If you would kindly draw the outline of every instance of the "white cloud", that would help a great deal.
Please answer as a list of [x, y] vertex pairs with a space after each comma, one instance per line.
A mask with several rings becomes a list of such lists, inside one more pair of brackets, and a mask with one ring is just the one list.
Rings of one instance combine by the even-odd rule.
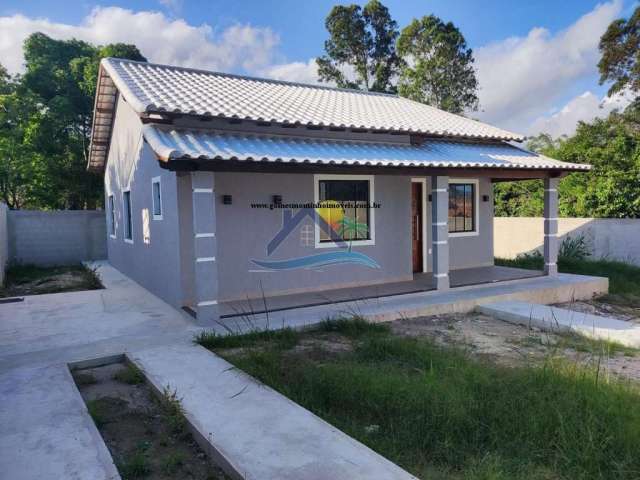
[[482, 112], [476, 115], [481, 119], [508, 128], [526, 131], [533, 120], [551, 110], [560, 98], [565, 97], [576, 81], [597, 74], [598, 46], [600, 37], [612, 20], [619, 16], [622, 6], [621, 0], [615, 0], [609, 3], [600, 4], [565, 30], [552, 35], [546, 28], [533, 28], [526, 37], [514, 37], [476, 49], [475, 54], [480, 90], [479, 94]]
[[538, 117], [529, 128], [528, 132], [531, 136], [540, 133], [549, 133], [552, 137], [556, 138], [562, 135], [572, 135], [575, 131], [579, 121], [591, 122], [596, 118], [601, 118], [606, 117], [609, 113], [615, 109], [622, 110], [632, 101], [632, 96], [627, 93], [620, 93], [613, 96], [600, 99], [591, 91], [587, 91], [571, 100], [559, 111], [551, 115]]
[[314, 57], [305, 62], [294, 62], [283, 64], [274, 65], [264, 69], [259, 73], [264, 77], [301, 83], [318, 84], [320, 83], [318, 78], [316, 60]]
[[13, 73], [23, 70], [22, 44], [29, 34], [39, 31], [57, 39], [75, 38], [98, 44], [121, 42], [135, 44], [150, 61], [184, 66], [227, 71], [245, 70], [252, 71], [264, 68], [272, 62], [280, 37], [269, 28], [257, 27], [249, 25], [233, 25], [216, 34], [211, 26], [205, 23], [198, 26], [191, 25], [180, 19], [172, 20], [160, 12], [146, 11], [137, 12], [117, 7], [97, 7], [78, 26], [52, 22], [47, 19], [34, 19], [19, 14], [11, 16], [0, 17], [0, 61]]
[[172, 13], [175, 14], [179, 13], [182, 9], [183, 5], [183, 0], [159, 0], [159, 3], [166, 8]]

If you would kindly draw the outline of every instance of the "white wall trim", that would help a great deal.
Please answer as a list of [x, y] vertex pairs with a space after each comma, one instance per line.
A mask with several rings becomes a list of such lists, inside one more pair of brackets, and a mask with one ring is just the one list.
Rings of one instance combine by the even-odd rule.
[[[330, 174], [314, 174], [313, 178], [314, 198], [314, 203], [319, 204], [319, 181], [324, 180], [365, 180], [369, 181], [369, 203], [373, 204], [375, 200], [374, 191], [375, 193], [374, 180], [374, 175], [352, 175]], [[354, 246], [370, 246], [375, 245], [375, 209], [370, 207], [369, 216], [369, 220], [370, 240], [362, 240], [348, 241], [348, 243]], [[320, 228], [317, 222], [314, 222], [315, 238], [315, 248], [334, 248], [337, 246], [335, 242], [320, 242]]]
[[[152, 216], [153, 220], [162, 220], [163, 218], [162, 192], [162, 185], [160, 176], [156, 176], [151, 179], [151, 183], [152, 189], [151, 187], [152, 201]], [[158, 216], [155, 212], [156, 210], [155, 206], [156, 201], [154, 193], [154, 187], [155, 182], [159, 185], [159, 199], [160, 213]]]
[[474, 231], [468, 232], [449, 232], [448, 235], [453, 238], [460, 237], [464, 237], [479, 236], [480, 230], [479, 214], [480, 208], [479, 183], [479, 179], [457, 178], [449, 178], [449, 184], [458, 184], [462, 183], [469, 184], [474, 184], [474, 193], [475, 191], [474, 200], [475, 207], [474, 210]]
[[117, 232], [116, 209], [115, 196], [111, 193], [107, 192], [107, 207], [108, 211], [107, 213], [110, 225], [108, 225], [109, 231], [109, 237], [113, 239], [117, 239]]
[[422, 227], [422, 261], [422, 273], [427, 272], [427, 251], [428, 253], [427, 246], [428, 241], [427, 232], [427, 195], [428, 197], [427, 188], [427, 178], [411, 178], [411, 183], [422, 183], [422, 213], [421, 217]]

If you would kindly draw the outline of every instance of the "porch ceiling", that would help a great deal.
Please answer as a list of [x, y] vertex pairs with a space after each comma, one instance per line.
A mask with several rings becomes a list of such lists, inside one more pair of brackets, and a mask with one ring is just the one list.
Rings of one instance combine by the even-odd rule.
[[262, 163], [277, 163], [319, 165], [389, 167], [521, 169], [568, 171], [586, 171], [590, 169], [590, 165], [561, 162], [505, 143], [476, 143], [436, 140], [428, 140], [420, 145], [394, 143], [335, 140], [304, 138], [292, 136], [274, 136], [236, 133], [223, 133], [210, 130], [182, 129], [148, 124], [143, 127], [143, 135], [158, 157], [164, 161], [184, 159], [197, 160], [221, 160]]

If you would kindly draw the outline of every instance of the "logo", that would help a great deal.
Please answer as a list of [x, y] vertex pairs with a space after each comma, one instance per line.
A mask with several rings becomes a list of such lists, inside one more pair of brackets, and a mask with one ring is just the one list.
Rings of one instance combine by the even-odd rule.
[[[377, 269], [381, 266], [373, 259], [363, 253], [352, 251], [353, 240], [344, 240], [365, 236], [368, 232], [368, 226], [348, 217], [340, 203], [330, 200], [321, 203], [317, 208], [301, 208], [294, 214], [291, 209], [282, 209], [282, 225], [280, 229], [267, 245], [266, 250], [267, 257], [271, 256], [304, 220], [310, 220], [320, 231], [337, 250], [279, 260], [259, 259], [251, 259], [252, 263], [263, 269], [271, 271], [282, 271], [298, 269], [309, 269], [341, 264], [355, 264]], [[301, 233], [305, 234], [300, 238], [309, 244], [309, 231], [304, 224]]]

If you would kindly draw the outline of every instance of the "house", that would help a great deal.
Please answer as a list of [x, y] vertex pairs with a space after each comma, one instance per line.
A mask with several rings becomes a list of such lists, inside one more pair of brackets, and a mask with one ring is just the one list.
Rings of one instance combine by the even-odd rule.
[[88, 169], [104, 173], [109, 263], [174, 306], [190, 308], [203, 323], [219, 318], [234, 301], [329, 291], [335, 293], [370, 286], [402, 288], [439, 289], [497, 279], [493, 273], [493, 182], [544, 178], [545, 230], [544, 242], [545, 274], [556, 275], [558, 180], [568, 172], [588, 171], [589, 165], [560, 162], [513, 146], [524, 136], [392, 95], [307, 85], [107, 58], [100, 65]]

